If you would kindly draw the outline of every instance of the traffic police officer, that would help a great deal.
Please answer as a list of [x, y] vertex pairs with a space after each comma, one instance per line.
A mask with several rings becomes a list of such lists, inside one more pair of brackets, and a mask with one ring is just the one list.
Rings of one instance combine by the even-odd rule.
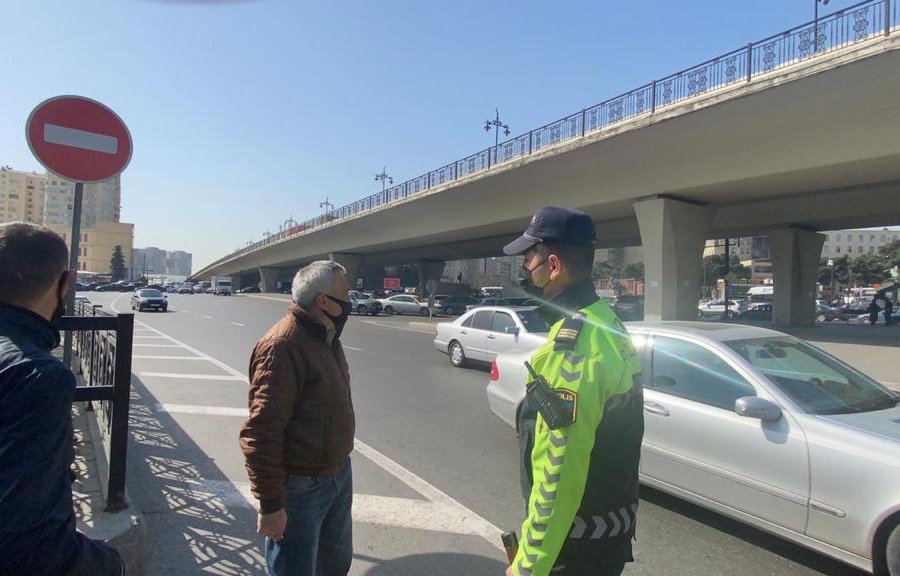
[[523, 254], [524, 286], [544, 300], [537, 312], [551, 324], [547, 342], [533, 354], [530, 363], [537, 377], [546, 381], [547, 398], [555, 400], [556, 413], [552, 419], [532, 394], [534, 377], [529, 379], [529, 390], [518, 421], [523, 493], [527, 501], [527, 517], [522, 526], [519, 550], [507, 575], [532, 576], [620, 575], [626, 563], [633, 561], [631, 544], [634, 537], [638, 502], [638, 469], [643, 428], [643, 403], [639, 361], [628, 333], [606, 303], [598, 298], [591, 280], [596, 234], [592, 219], [580, 210], [546, 207], [538, 210], [524, 234], [503, 249], [507, 255]]

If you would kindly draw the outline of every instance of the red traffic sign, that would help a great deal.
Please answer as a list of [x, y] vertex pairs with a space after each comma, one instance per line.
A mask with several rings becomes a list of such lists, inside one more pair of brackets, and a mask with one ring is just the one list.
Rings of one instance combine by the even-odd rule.
[[99, 102], [81, 96], [60, 96], [43, 101], [31, 112], [26, 125], [26, 138], [31, 151], [41, 164], [50, 171], [69, 180], [88, 183], [106, 180], [122, 172], [131, 160], [132, 144], [131, 136], [125, 124], [117, 114]]
[[401, 288], [401, 278], [395, 278], [387, 277], [383, 279], [383, 288], [386, 290], [397, 290]]

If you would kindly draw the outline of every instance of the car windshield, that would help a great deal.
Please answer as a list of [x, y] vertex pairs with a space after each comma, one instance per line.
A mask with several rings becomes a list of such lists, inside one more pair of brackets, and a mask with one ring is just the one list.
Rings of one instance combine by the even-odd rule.
[[161, 292], [155, 289], [144, 289], [139, 291], [139, 296], [144, 297], [161, 297]]
[[900, 400], [879, 383], [816, 348], [796, 339], [787, 337], [771, 337], [724, 342], [727, 346], [736, 352], [792, 399], [807, 413], [819, 415], [847, 414], [887, 409], [896, 406]]
[[529, 310], [525, 311], [518, 311], [517, 314], [525, 328], [528, 332], [535, 333], [545, 333], [549, 331], [549, 325], [533, 310]]

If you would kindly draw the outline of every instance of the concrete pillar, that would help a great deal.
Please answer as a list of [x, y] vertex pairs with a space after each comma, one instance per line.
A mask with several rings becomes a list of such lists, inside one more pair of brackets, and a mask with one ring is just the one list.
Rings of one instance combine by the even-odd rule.
[[364, 260], [363, 255], [346, 253], [332, 253], [328, 256], [332, 260], [343, 266], [346, 270], [346, 278], [351, 290], [356, 288], [357, 279], [361, 274], [364, 264]]
[[441, 280], [446, 263], [444, 261], [424, 260], [420, 260], [417, 264], [419, 279], [417, 290], [419, 295], [423, 296], [427, 296], [426, 284], [428, 280], [434, 280], [439, 283]]
[[650, 321], [667, 320], [696, 320], [700, 291], [699, 282], [703, 248], [707, 235], [709, 214], [702, 206], [667, 198], [655, 198], [638, 202], [634, 204], [644, 250], [645, 276], [645, 319]]
[[259, 267], [259, 272], [261, 281], [260, 288], [261, 292], [265, 293], [270, 292], [275, 292], [277, 289], [277, 284], [279, 276], [279, 269], [268, 267]]
[[821, 254], [826, 235], [799, 228], [784, 228], [769, 231], [768, 236], [771, 251], [774, 288], [773, 321], [776, 326], [814, 326], [815, 312], [816, 284]]

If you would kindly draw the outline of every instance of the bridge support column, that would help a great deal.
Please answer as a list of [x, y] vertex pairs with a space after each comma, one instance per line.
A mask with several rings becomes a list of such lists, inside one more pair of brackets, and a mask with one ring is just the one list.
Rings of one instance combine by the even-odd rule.
[[350, 289], [356, 289], [357, 279], [360, 275], [363, 269], [364, 263], [363, 255], [346, 253], [331, 253], [329, 256], [332, 261], [336, 262], [344, 267], [346, 271], [345, 275]]
[[259, 267], [259, 273], [261, 281], [260, 288], [261, 292], [265, 293], [270, 292], [275, 292], [277, 288], [277, 284], [279, 275], [279, 269], [268, 267]]
[[798, 228], [783, 228], [769, 231], [768, 236], [771, 250], [774, 287], [773, 318], [775, 326], [814, 326], [815, 314], [816, 284], [820, 257], [826, 236], [809, 230]]
[[427, 296], [426, 285], [428, 280], [434, 280], [439, 283], [441, 280], [446, 263], [444, 261], [424, 260], [419, 260], [417, 265], [419, 280], [417, 288], [418, 294], [422, 296]]
[[668, 198], [656, 198], [638, 202], [634, 204], [644, 250], [645, 270], [645, 319], [650, 321], [667, 320], [696, 320], [700, 291], [699, 282], [703, 248], [706, 239], [709, 219], [706, 211], [701, 206]]

